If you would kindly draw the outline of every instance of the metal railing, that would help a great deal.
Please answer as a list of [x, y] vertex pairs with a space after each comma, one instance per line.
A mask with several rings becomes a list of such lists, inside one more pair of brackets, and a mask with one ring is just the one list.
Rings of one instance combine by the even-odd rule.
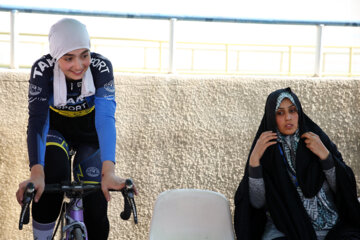
[[[10, 35], [10, 68], [18, 68], [18, 63], [16, 51], [19, 43], [24, 44], [25, 40], [19, 41], [20, 36], [28, 36], [32, 34], [28, 33], [18, 33], [16, 25], [16, 16], [18, 12], [90, 16], [123, 18], [154, 19], [169, 20], [170, 24], [170, 33], [168, 41], [136, 39], [130, 39], [106, 37], [92, 37], [92, 42], [93, 50], [108, 48], [123, 49], [134, 48], [143, 49], [143, 53], [142, 66], [131, 66], [119, 67], [120, 65], [113, 64], [116, 71], [135, 71], [146, 72], [177, 73], [247, 74], [303, 75], [320, 76], [332, 75], [359, 76], [360, 74], [354, 67], [354, 60], [360, 56], [360, 46], [323, 46], [323, 30], [325, 26], [359, 27], [360, 22], [318, 21], [278, 20], [209, 17], [185, 16], [150, 14], [135, 14], [111, 12], [83, 11], [79, 10], [30, 8], [14, 6], [6, 6], [0, 5], [0, 11], [7, 11], [11, 12], [11, 33], [1, 33]], [[317, 27], [317, 46], [282, 45], [260, 45], [220, 43], [178, 42], [175, 40], [176, 21], [230, 22], [240, 23], [278, 24], [293, 25], [311, 25]], [[273, 56], [279, 62], [277, 70], [271, 69], [262, 70], [254, 69], [253, 65], [248, 70], [244, 64], [243, 58], [252, 59], [251, 54], [255, 56], [260, 53], [264, 56]], [[335, 55], [347, 57], [348, 64], [347, 71], [339, 73], [328, 70], [327, 67], [328, 58]], [[203, 66], [198, 67], [198, 60], [205, 51], [208, 54], [213, 54], [218, 57], [214, 58], [221, 62], [217, 68], [213, 69], [209, 69]], [[294, 60], [301, 55], [303, 57], [307, 56], [313, 64], [313, 69], [301, 70], [297, 70]], [[185, 60], [186, 64], [179, 65], [179, 60], [176, 61], [178, 65], [175, 65], [175, 58], [179, 59], [186, 55], [189, 59]], [[121, 45], [121, 42], [145, 43], [147, 44]], [[152, 56], [150, 61], [148, 51], [156, 52], [156, 57]], [[46, 42], [34, 43], [46, 46]], [[153, 43], [150, 47], [148, 43]]]
[[[198, 42], [177, 42], [177, 49], [178, 63], [177, 72], [185, 74], [224, 74], [253, 75], [282, 75], [286, 76], [301, 75], [313, 75], [312, 68], [304, 69], [299, 69], [299, 65], [303, 66], [305, 61], [313, 61], [315, 53], [315, 46], [307, 45], [278, 45], [244, 44], [216, 43]], [[166, 61], [168, 52], [168, 41], [141, 39], [123, 38], [101, 37], [91, 36], [92, 47], [92, 51], [101, 53], [113, 60], [114, 71], [129, 72], [168, 73], [168, 62]], [[324, 46], [322, 64], [323, 71], [322, 76], [360, 76], [360, 69], [356, 63], [360, 60], [360, 47], [348, 46]], [[40, 56], [48, 53], [47, 34], [19, 33], [20, 40], [18, 46], [34, 46], [29, 48], [35, 49], [32, 55], [27, 50], [27, 55]], [[340, 72], [330, 72], [329, 62], [332, 58], [343, 57], [347, 63]], [[203, 60], [201, 56], [209, 57], [214, 55], [213, 59], [218, 61], [216, 67], [209, 68], [206, 64], [199, 64]], [[267, 58], [271, 58], [272, 65], [272, 69], [262, 69], [263, 64], [257, 64], [259, 58]], [[4, 40], [0, 40], [0, 44], [10, 45], [9, 37], [9, 33], [0, 33], [0, 37]], [[19, 62], [21, 68], [30, 68], [34, 60], [33, 58], [26, 61]], [[134, 52], [138, 52], [137, 57], [132, 54], [119, 54], [124, 50], [128, 50], [129, 53]], [[129, 55], [133, 55], [135, 64], [128, 64]], [[0, 67], [10, 67], [10, 65], [0, 61]], [[255, 59], [252, 67], [248, 63], [252, 58]], [[303, 58], [303, 61], [296, 61], [299, 56]], [[25, 40], [29, 37], [32, 40]], [[311, 66], [310, 63], [305, 66]], [[295, 64], [299, 62], [302, 64]]]

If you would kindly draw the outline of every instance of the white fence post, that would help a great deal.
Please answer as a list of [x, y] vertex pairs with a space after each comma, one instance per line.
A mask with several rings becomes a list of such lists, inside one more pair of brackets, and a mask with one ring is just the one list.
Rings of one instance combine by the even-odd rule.
[[176, 71], [175, 59], [176, 45], [175, 30], [176, 18], [171, 18], [170, 21], [170, 29], [169, 46], [169, 73], [175, 73]]
[[11, 25], [10, 28], [10, 52], [10, 68], [12, 69], [16, 69], [19, 67], [18, 64], [17, 60], [18, 42], [18, 30], [16, 22], [16, 17], [18, 13], [18, 11], [17, 10], [13, 10], [11, 11], [10, 20]]
[[322, 68], [323, 56], [323, 33], [324, 25], [322, 24], [318, 25], [317, 26], [317, 37], [316, 41], [315, 58], [315, 64], [314, 77], [320, 77], [322, 76], [323, 66]]

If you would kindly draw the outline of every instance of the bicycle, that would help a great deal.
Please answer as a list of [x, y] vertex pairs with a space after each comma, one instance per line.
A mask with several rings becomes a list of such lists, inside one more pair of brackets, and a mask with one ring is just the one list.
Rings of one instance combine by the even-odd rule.
[[[44, 192], [63, 193], [65, 195], [58, 220], [52, 237], [54, 239], [60, 223], [61, 225], [61, 234], [60, 239], [65, 240], [86, 240], [88, 239], [86, 227], [84, 223], [83, 214], [82, 198], [90, 193], [101, 190], [101, 184], [86, 184], [79, 182], [71, 182], [73, 183], [57, 184], [46, 184]], [[112, 191], [121, 191], [124, 197], [124, 209], [119, 216], [124, 220], [128, 220], [133, 212], [134, 221], [136, 225], [138, 221], [137, 216], [137, 212], [134, 197], [133, 183], [131, 179], [126, 179], [125, 186], [122, 190], [109, 190]], [[22, 230], [23, 226], [24, 225], [29, 223], [30, 216], [30, 212], [29, 208], [35, 194], [34, 183], [28, 183], [24, 192], [23, 204], [21, 209], [19, 223], [19, 230]]]

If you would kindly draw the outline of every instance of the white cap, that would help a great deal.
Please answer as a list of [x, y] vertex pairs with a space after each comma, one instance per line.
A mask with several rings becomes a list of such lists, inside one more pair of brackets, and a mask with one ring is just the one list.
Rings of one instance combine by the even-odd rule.
[[52, 26], [49, 33], [49, 39], [50, 55], [58, 61], [61, 57], [67, 53], [77, 49], [85, 48], [90, 50], [90, 38], [85, 25], [77, 20], [69, 18], [63, 18]]

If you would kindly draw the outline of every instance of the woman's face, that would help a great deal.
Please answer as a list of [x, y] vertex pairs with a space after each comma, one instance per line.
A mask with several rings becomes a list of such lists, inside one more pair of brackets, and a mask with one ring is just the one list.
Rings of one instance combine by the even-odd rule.
[[73, 80], [78, 80], [82, 79], [90, 64], [90, 53], [88, 49], [82, 48], [84, 49], [78, 49], [67, 53], [59, 59], [58, 63], [60, 68], [68, 79]]
[[291, 135], [295, 133], [298, 128], [298, 113], [296, 107], [288, 98], [284, 98], [279, 107], [276, 111], [276, 121], [278, 129], [282, 134], [287, 135]]

